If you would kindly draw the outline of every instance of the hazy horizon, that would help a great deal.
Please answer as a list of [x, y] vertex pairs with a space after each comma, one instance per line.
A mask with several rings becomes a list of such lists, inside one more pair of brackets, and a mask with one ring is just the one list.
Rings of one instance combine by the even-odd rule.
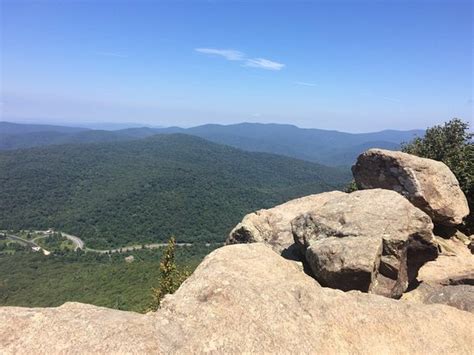
[[221, 123], [217, 122], [213, 123], [206, 123], [198, 125], [188, 126], [177, 125], [167, 126], [168, 125], [151, 124], [136, 122], [103, 122], [99, 121], [95, 122], [67, 122], [32, 119], [28, 120], [29, 119], [5, 119], [1, 118], [0, 122], [29, 125], [48, 125], [81, 128], [85, 128], [95, 130], [117, 130], [129, 128], [141, 128], [145, 127], [150, 128], [164, 128], [177, 127], [186, 129], [196, 127], [207, 125], [215, 125], [230, 126], [242, 124], [281, 125], [287, 125], [294, 126], [301, 129], [316, 129], [330, 131], [336, 131], [344, 133], [350, 133], [354, 134], [363, 133], [374, 133], [382, 131], [423, 131], [427, 128], [396, 129], [393, 129], [389, 127], [380, 130], [356, 131], [342, 130], [313, 127], [305, 127], [292, 123], [287, 123], [283, 122], [279, 123], [271, 122], [245, 121], [230, 123]]
[[67, 125], [119, 124], [134, 123], [139, 125], [188, 127], [211, 123], [226, 124], [249, 122], [291, 124], [304, 128], [314, 128], [352, 132], [372, 132], [387, 129], [404, 130], [423, 129], [456, 117], [472, 123], [473, 111], [472, 1], [337, 1], [287, 2], [283, 1], [227, 2], [111, 1], [100, 2], [22, 1], [2, 0], [1, 4], [2, 34], [0, 120]]

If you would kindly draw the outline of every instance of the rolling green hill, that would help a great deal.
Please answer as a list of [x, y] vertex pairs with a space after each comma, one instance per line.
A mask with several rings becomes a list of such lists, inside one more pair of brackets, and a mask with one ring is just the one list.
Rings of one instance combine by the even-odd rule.
[[181, 242], [208, 242], [223, 241], [231, 228], [247, 213], [256, 209], [269, 207], [295, 197], [343, 187], [350, 177], [346, 172], [312, 163], [270, 154], [245, 152], [234, 148], [209, 142], [200, 138], [181, 134], [170, 134], [129, 141], [89, 144], [71, 144], [0, 152], [0, 229], [46, 229], [51, 227], [82, 237], [89, 247], [106, 248], [146, 242], [165, 241], [172, 233]]

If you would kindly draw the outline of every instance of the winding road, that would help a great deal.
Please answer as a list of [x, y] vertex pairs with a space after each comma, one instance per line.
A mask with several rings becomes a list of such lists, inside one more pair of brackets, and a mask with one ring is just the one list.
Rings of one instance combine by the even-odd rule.
[[[74, 251], [75, 251], [79, 249], [84, 249], [84, 242], [78, 237], [74, 236], [64, 233], [61, 232], [61, 235], [72, 242], [74, 245]], [[41, 239], [47, 238], [51, 235], [45, 231], [41, 231], [37, 230], [33, 232], [39, 233], [43, 233], [45, 235], [38, 236], [32, 239], [33, 244], [36, 240]]]
[[[59, 233], [66, 238], [74, 244], [74, 251], [77, 251], [78, 249], [83, 250], [87, 252], [92, 252], [104, 254], [107, 253], [113, 253], [124, 252], [143, 249], [141, 248], [152, 249], [166, 247], [169, 243], [156, 243], [135, 245], [103, 250], [99, 249], [94, 249], [85, 247], [84, 241], [78, 237], [62, 232]], [[35, 230], [34, 232], [44, 234], [34, 238], [31, 240], [27, 240], [14, 235], [7, 235], [7, 238], [23, 243], [32, 247], [38, 247], [43, 250], [47, 253], [50, 253], [35, 242], [36, 240], [46, 238], [52, 235], [46, 231]], [[194, 243], [176, 243], [176, 246], [181, 247], [192, 246]], [[210, 246], [210, 243], [206, 243], [205, 246]], [[221, 243], [214, 243], [217, 244], [223, 244]]]
[[[143, 247], [147, 249], [154, 249], [158, 248], [165, 247], [169, 244], [167, 243], [152, 243], [154, 244], [137, 245], [129, 246], [118, 248], [103, 250], [93, 249], [89, 248], [85, 248], [86, 251], [94, 252], [99, 253], [109, 253], [124, 252], [128, 251], [139, 250], [143, 248]], [[180, 247], [187, 246], [191, 246], [194, 244], [190, 243], [176, 243], [176, 246]]]
[[[39, 250], [43, 250], [43, 253], [49, 256], [50, 252], [39, 245], [32, 240], [27, 240], [14, 235], [6, 234], [5, 234], [8, 240], [9, 239], [15, 241], [30, 247], [33, 248], [39, 248]], [[37, 239], [39, 238], [34, 238]]]

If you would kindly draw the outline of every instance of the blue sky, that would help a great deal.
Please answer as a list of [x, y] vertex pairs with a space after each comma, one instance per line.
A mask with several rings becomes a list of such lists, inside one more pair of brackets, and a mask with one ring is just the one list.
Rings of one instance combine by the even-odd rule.
[[444, 1], [251, 1], [241, 2], [219, 1], [45, 1], [1, 0], [1, 112], [3, 120], [72, 124], [98, 122], [135, 122], [153, 125], [172, 125], [189, 126], [207, 123], [263, 122], [292, 123], [300, 126], [358, 132], [390, 128], [401, 129], [422, 128], [457, 117], [473, 121], [473, 9], [471, 1], [448, 0]]

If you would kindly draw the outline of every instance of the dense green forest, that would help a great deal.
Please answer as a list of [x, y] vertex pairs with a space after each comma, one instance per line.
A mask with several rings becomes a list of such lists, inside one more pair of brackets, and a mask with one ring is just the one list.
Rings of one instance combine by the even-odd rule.
[[[152, 287], [159, 287], [160, 262], [162, 254], [161, 248], [152, 250], [140, 250], [122, 254], [118, 253], [109, 255], [105, 254], [74, 252], [66, 252], [48, 256], [37, 253], [22, 251], [18, 251], [11, 255], [0, 253], [0, 306], [18, 306], [39, 307], [58, 306], [68, 301], [75, 301], [113, 308], [141, 312], [145, 311], [152, 299]], [[190, 247], [178, 247], [176, 253], [177, 264], [189, 271], [193, 271], [202, 259], [206, 255], [215, 247], [208, 247], [204, 245], [194, 245]], [[134, 261], [130, 263], [125, 261], [125, 256], [134, 255]]]
[[135, 141], [53, 146], [5, 152], [0, 152], [0, 229], [45, 229], [52, 228], [81, 237], [88, 247], [97, 248], [119, 247], [129, 244], [164, 241], [171, 235], [175, 235], [178, 242], [222, 242], [233, 226], [247, 213], [256, 209], [266, 208], [303, 195], [341, 188], [350, 180], [349, 172], [299, 160], [263, 153], [251, 153], [186, 135], [175, 134], [155, 136]]

